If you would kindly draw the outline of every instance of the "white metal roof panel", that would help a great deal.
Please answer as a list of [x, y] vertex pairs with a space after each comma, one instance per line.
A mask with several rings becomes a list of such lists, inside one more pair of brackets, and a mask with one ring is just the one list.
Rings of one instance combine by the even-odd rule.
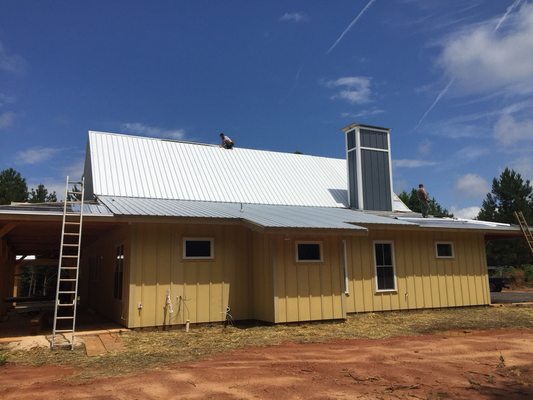
[[204, 145], [150, 138], [95, 132], [89, 133], [93, 190], [96, 195], [225, 202], [332, 207], [346, 207], [346, 165], [344, 160], [330, 158], [237, 148], [227, 150], [214, 145]]
[[489, 231], [497, 231], [520, 232], [519, 226], [511, 224], [459, 218], [433, 218], [411, 217], [396, 217], [400, 220], [411, 222], [417, 224], [422, 227], [429, 228], [460, 229], [467, 229]]

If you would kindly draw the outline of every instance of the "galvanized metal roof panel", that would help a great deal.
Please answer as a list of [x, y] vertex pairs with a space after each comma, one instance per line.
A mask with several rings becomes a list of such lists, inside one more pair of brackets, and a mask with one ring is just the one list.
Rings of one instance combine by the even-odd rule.
[[273, 205], [229, 203], [137, 198], [100, 196], [99, 200], [104, 204], [116, 215], [187, 217], [242, 219], [263, 227], [326, 229], [366, 230], [356, 224], [414, 225], [408, 222], [392, 218], [383, 217], [349, 209], [322, 207], [281, 206]]
[[331, 207], [347, 207], [347, 176], [345, 160], [312, 156], [237, 148], [228, 150], [215, 146], [90, 131], [89, 136], [93, 189], [95, 195], [224, 202]]
[[428, 228], [451, 229], [462, 229], [490, 231], [507, 231], [511, 232], [520, 231], [519, 226], [505, 223], [499, 223], [487, 221], [475, 220], [459, 218], [433, 218], [411, 217], [396, 217], [400, 220], [406, 221], [417, 224], [422, 227]]
[[[9, 205], [4, 205], [0, 206], [0, 214], [41, 215], [63, 215], [63, 210], [64, 206], [62, 202], [51, 202], [49, 203], [17, 203]], [[84, 203], [84, 210], [83, 214], [86, 216], [113, 216], [109, 209], [103, 204], [95, 202], [87, 203]], [[79, 212], [80, 208], [78, 204], [69, 205], [69, 211]]]

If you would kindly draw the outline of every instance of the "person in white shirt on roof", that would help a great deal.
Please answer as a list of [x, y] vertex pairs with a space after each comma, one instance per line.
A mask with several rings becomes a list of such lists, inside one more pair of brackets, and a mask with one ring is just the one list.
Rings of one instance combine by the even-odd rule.
[[223, 133], [220, 133], [221, 143], [221, 147], [222, 147], [226, 149], [232, 149], [234, 145], [234, 142], [227, 136]]

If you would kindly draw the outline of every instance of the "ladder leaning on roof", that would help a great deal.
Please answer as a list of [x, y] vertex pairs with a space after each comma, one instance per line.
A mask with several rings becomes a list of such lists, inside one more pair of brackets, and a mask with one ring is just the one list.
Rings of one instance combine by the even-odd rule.
[[533, 256], [533, 235], [521, 210], [517, 212], [515, 210], [514, 214], [518, 222], [523, 233], [530, 250]]
[[[71, 181], [67, 175], [65, 191], [60, 249], [57, 278], [57, 285], [54, 314], [51, 347], [53, 348], [66, 345], [56, 343], [57, 335], [62, 333], [72, 350], [74, 347], [74, 341], [76, 318], [79, 266], [82, 232], [84, 196], [84, 178], [80, 181]], [[70, 333], [70, 341], [66, 336]]]

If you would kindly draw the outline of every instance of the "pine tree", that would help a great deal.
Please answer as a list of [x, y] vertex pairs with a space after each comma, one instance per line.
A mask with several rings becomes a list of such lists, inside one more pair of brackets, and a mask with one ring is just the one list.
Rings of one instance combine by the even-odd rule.
[[29, 194], [29, 202], [32, 203], [57, 202], [57, 197], [55, 191], [49, 194], [47, 188], [43, 184], [39, 184], [37, 189], [32, 188]]
[[0, 172], [0, 205], [8, 205], [12, 202], [26, 202], [28, 195], [28, 188], [25, 180], [17, 171], [12, 168], [10, 168]]
[[[481, 220], [496, 222], [516, 224], [517, 222], [514, 215], [514, 211], [521, 211], [529, 225], [533, 225], [533, 188], [528, 180], [524, 180], [520, 174], [511, 169], [507, 168], [501, 174], [499, 179], [494, 178], [492, 184], [491, 192], [487, 194], [477, 218]], [[487, 245], [487, 260], [489, 265], [519, 265], [533, 262], [533, 258], [526, 243], [523, 238], [513, 238], [511, 239], [502, 239], [490, 241]]]
[[521, 210], [530, 226], [533, 222], [533, 214], [532, 210], [533, 200], [533, 188], [528, 180], [524, 181], [520, 174], [506, 167], [501, 174], [499, 179], [493, 178], [491, 193], [488, 193], [485, 200], [483, 201], [481, 209], [478, 215], [478, 219], [489, 221], [507, 223], [517, 223], [513, 212]]

